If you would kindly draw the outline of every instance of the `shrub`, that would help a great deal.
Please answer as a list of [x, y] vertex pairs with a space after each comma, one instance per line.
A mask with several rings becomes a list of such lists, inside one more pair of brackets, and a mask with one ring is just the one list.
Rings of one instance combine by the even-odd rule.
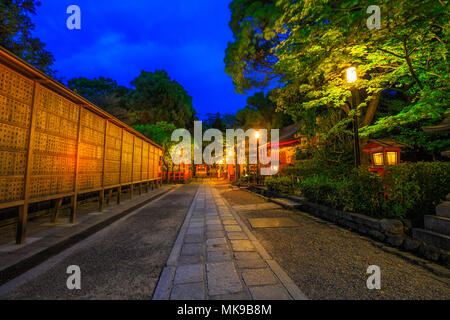
[[303, 195], [312, 201], [336, 208], [377, 217], [408, 218], [417, 221], [422, 221], [425, 214], [434, 214], [436, 205], [450, 192], [450, 163], [438, 162], [420, 162], [414, 163], [401, 164], [387, 169], [383, 177], [375, 173], [370, 172], [363, 168], [355, 169], [345, 177], [330, 178], [324, 175], [319, 175], [302, 178], [297, 185]]
[[435, 213], [435, 206], [441, 202], [450, 191], [450, 163], [446, 162], [420, 162], [416, 163], [406, 163], [391, 167], [386, 171], [384, 179], [386, 184], [387, 202], [388, 207], [392, 216], [401, 217], [407, 217], [414, 220], [419, 220], [425, 215]]
[[276, 176], [274, 177], [270, 177], [265, 179], [265, 184], [268, 188], [269, 191], [279, 193], [284, 193], [288, 194], [293, 193], [294, 189], [294, 184], [291, 178], [289, 177], [284, 177]]
[[309, 159], [305, 160], [300, 160], [296, 161], [294, 166], [290, 167], [286, 167], [281, 170], [280, 174], [286, 176], [292, 176], [296, 178], [300, 181], [307, 178], [312, 177], [326, 176], [329, 177], [341, 177], [346, 175], [351, 172], [352, 168], [345, 164], [339, 164], [322, 161], [314, 159]]
[[298, 186], [303, 195], [310, 200], [319, 203], [337, 208], [342, 208], [342, 203], [340, 193], [343, 183], [342, 181], [333, 180], [323, 176], [313, 177], [306, 178], [301, 181]]
[[357, 169], [354, 169], [350, 175], [345, 179], [345, 183], [342, 184], [339, 194], [340, 200], [343, 205], [343, 209], [349, 211], [365, 214], [371, 216], [385, 216], [386, 211], [385, 190], [382, 177], [376, 173], [370, 172], [366, 169], [361, 168]]

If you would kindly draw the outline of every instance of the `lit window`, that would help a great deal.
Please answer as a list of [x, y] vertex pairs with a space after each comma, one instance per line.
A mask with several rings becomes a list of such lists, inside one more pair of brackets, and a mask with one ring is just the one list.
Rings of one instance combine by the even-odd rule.
[[387, 152], [387, 161], [388, 165], [393, 165], [397, 164], [397, 152]]
[[383, 155], [384, 154], [380, 152], [378, 153], [374, 153], [373, 156], [373, 160], [374, 166], [383, 166], [384, 164]]

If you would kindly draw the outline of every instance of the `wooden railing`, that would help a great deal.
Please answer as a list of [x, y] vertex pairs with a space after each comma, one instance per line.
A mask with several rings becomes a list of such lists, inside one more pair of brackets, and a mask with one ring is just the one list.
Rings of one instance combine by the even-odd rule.
[[169, 182], [183, 182], [187, 180], [191, 177], [191, 173], [189, 172], [173, 172], [175, 171], [168, 172], [164, 171], [163, 174], [163, 180]]

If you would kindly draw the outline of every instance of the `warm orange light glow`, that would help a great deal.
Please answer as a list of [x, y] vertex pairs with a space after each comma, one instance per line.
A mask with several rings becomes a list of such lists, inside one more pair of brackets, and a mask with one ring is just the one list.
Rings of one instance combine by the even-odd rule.
[[381, 152], [377, 152], [379, 153], [374, 153], [373, 156], [374, 165], [377, 166], [383, 166], [384, 164], [384, 160], [383, 153]]
[[397, 152], [387, 152], [387, 161], [388, 165], [396, 165], [397, 163]]
[[257, 131], [255, 133], [255, 138], [258, 139], [259, 139], [260, 135], [260, 133], [261, 132]]
[[346, 70], [346, 74], [347, 82], [349, 83], [353, 83], [357, 81], [357, 74], [356, 69], [355, 67], [351, 67]]

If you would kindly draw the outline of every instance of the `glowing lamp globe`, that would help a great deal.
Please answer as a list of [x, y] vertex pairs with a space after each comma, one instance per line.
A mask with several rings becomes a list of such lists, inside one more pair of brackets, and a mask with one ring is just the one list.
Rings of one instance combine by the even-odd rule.
[[357, 74], [356, 69], [355, 67], [351, 67], [346, 70], [346, 75], [347, 83], [353, 83], [357, 81]]

